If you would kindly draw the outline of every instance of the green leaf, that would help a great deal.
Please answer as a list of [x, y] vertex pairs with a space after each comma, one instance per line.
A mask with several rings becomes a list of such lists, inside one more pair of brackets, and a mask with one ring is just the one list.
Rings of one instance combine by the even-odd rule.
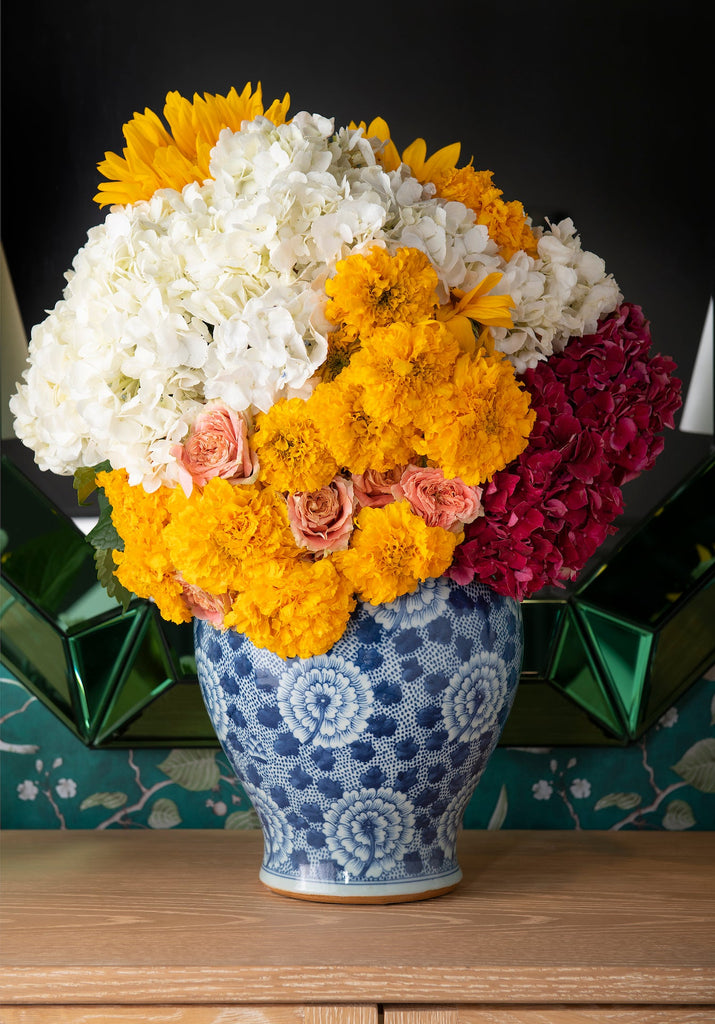
[[487, 827], [488, 830], [498, 830], [502, 828], [508, 809], [508, 800], [506, 787], [503, 783], [498, 798]]
[[687, 829], [692, 827], [696, 822], [691, 807], [686, 801], [680, 800], [674, 800], [669, 803], [666, 809], [662, 824], [665, 829], [674, 831]]
[[640, 804], [642, 799], [638, 793], [632, 792], [615, 792], [607, 795], [599, 799], [595, 805], [594, 810], [599, 810], [611, 807], [616, 807], [622, 810], [632, 810]]
[[260, 828], [260, 821], [256, 812], [252, 808], [246, 811], [236, 811], [229, 815], [225, 818], [224, 828], [228, 830], [252, 830]]
[[97, 522], [93, 528], [86, 536], [87, 541], [94, 547], [99, 549], [124, 550], [124, 544], [114, 525], [111, 514], [111, 507], [106, 499], [102, 500], [102, 492], [100, 492], [100, 510]]
[[111, 471], [111, 465], [108, 460], [93, 467], [81, 467], [75, 471], [73, 481], [73, 487], [77, 491], [78, 505], [86, 505], [88, 497], [97, 489], [96, 476], [99, 472], [106, 471]]
[[122, 606], [125, 613], [134, 595], [123, 586], [114, 574], [116, 566], [111, 549], [96, 549], [94, 557], [96, 571], [98, 580], [105, 589], [110, 597], [115, 598]]
[[116, 791], [114, 792], [97, 792], [85, 798], [80, 805], [80, 810], [83, 810], [95, 807], [103, 807], [107, 809], [116, 810], [125, 804], [128, 798], [126, 793]]
[[163, 772], [171, 778], [176, 784], [189, 791], [200, 791], [213, 789], [218, 785], [220, 777], [220, 771], [215, 759], [216, 752], [208, 750], [174, 749], [169, 755], [158, 767]]
[[707, 738], [695, 743], [683, 756], [678, 763], [672, 766], [674, 771], [687, 782], [699, 791], [707, 793], [715, 793], [715, 739]]
[[181, 823], [181, 818], [176, 803], [172, 800], [168, 798], [159, 798], [154, 803], [148, 819], [149, 826], [154, 829], [166, 829], [174, 827]]

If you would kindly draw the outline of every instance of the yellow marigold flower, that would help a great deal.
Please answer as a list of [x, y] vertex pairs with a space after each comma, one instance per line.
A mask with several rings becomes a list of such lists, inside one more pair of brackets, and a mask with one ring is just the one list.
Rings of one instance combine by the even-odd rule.
[[279, 491], [290, 492], [318, 490], [332, 480], [339, 468], [326, 446], [317, 427], [310, 414], [306, 402], [299, 398], [281, 399], [266, 413], [259, 413], [254, 421], [256, 429], [251, 441], [261, 467], [261, 478]]
[[191, 617], [182, 595], [181, 585], [177, 582], [175, 568], [166, 540], [165, 528], [170, 518], [170, 506], [174, 493], [171, 489], [163, 487], [149, 493], [141, 485], [130, 486], [125, 470], [98, 473], [96, 483], [103, 489], [112, 508], [112, 521], [124, 544], [124, 551], [113, 550], [113, 557], [116, 567], [114, 575], [126, 589], [142, 599], [154, 599], [163, 617], [177, 623], [190, 621]]
[[346, 377], [345, 383], [358, 384], [363, 388], [362, 402], [368, 415], [384, 423], [391, 423], [404, 430], [406, 443], [411, 445], [413, 430], [419, 431], [420, 423], [426, 409], [439, 402], [452, 391], [451, 380], [454, 365], [460, 350], [459, 343], [445, 325], [434, 320], [414, 325], [396, 323], [376, 331], [363, 341], [360, 351], [354, 355], [350, 366], [341, 377]]
[[516, 251], [523, 250], [533, 257], [537, 256], [537, 240], [528, 222], [522, 203], [517, 201], [506, 202], [501, 197], [503, 193], [492, 182], [493, 171], [476, 171], [471, 164], [459, 169], [443, 168], [431, 178], [437, 188], [437, 195], [444, 199], [459, 201], [475, 212], [478, 224], [486, 226], [490, 236], [497, 244], [504, 259], [508, 261]]
[[351, 255], [337, 263], [335, 276], [326, 282], [326, 291], [329, 297], [325, 314], [333, 323], [343, 323], [362, 337], [379, 327], [385, 327], [396, 321], [417, 323], [433, 316], [436, 303], [437, 274], [426, 255], [419, 250], [406, 247], [398, 249], [393, 256], [380, 246], [374, 246], [368, 253]]
[[145, 534], [152, 540], [155, 531], [169, 519], [168, 504], [173, 489], [162, 487], [152, 492], [147, 492], [142, 485], [129, 485], [127, 473], [123, 470], [113, 470], [97, 474], [96, 481], [98, 487], [102, 488], [112, 508], [112, 522], [125, 543], [138, 533]]
[[195, 487], [190, 498], [181, 500], [178, 496], [183, 493], [179, 487], [173, 492], [177, 497], [177, 508], [163, 532], [174, 563], [187, 583], [217, 595], [241, 588], [253, 563], [266, 561], [297, 550], [288, 523], [284, 499], [267, 488], [251, 485], [235, 486], [216, 476], [201, 490]]
[[386, 472], [398, 465], [409, 464], [414, 453], [406, 440], [403, 430], [399, 429], [391, 419], [375, 418], [366, 412], [363, 401], [364, 390], [360, 385], [350, 384], [346, 373], [332, 382], [318, 385], [308, 400], [307, 406], [325, 444], [329, 449], [336, 463], [352, 473], [361, 474], [372, 468], [379, 472]]
[[322, 381], [327, 382], [334, 380], [349, 364], [352, 354], [360, 348], [360, 342], [355, 331], [350, 329], [344, 325], [328, 334], [328, 352], [325, 360], [319, 369], [318, 374]]
[[304, 657], [325, 653], [342, 637], [355, 604], [351, 583], [337, 571], [331, 557], [314, 561], [274, 561], [265, 567], [265, 571], [251, 579], [250, 589], [238, 595], [225, 619], [225, 625], [245, 634], [258, 647], [267, 648], [283, 658]]
[[179, 191], [191, 181], [202, 182], [210, 177], [209, 168], [210, 153], [223, 129], [240, 130], [241, 122], [263, 115], [277, 125], [285, 123], [290, 100], [288, 93], [282, 101], [276, 100], [264, 111], [260, 82], [254, 93], [249, 82], [240, 95], [233, 87], [227, 96], [204, 94], [203, 99], [195, 93], [192, 102], [173, 91], [167, 94], [164, 112], [168, 130], [154, 112], [146, 108], [144, 114], [135, 113], [132, 119], [123, 126], [123, 133], [126, 143], [122, 157], [109, 151], [97, 169], [110, 181], [99, 183], [99, 193], [93, 198], [101, 206], [132, 203], [149, 198], [160, 188], [172, 188]]
[[412, 512], [407, 501], [392, 502], [382, 508], [363, 508], [358, 515], [350, 548], [346, 551], [334, 553], [333, 558], [339, 569], [349, 579], [359, 598], [376, 605], [395, 600], [398, 596], [415, 591], [420, 581], [442, 575], [451, 563], [455, 547], [461, 538], [442, 527], [430, 527], [421, 517]]
[[424, 441], [415, 443], [417, 450], [441, 468], [446, 478], [461, 478], [469, 487], [483, 483], [517, 457], [526, 446], [535, 418], [535, 412], [529, 408], [529, 394], [516, 379], [512, 365], [499, 351], [488, 356], [481, 350], [474, 359], [466, 355], [460, 356], [455, 368], [453, 393], [450, 400], [430, 406], [430, 422], [424, 425]]
[[163, 563], [156, 545], [141, 540], [137, 542], [128, 541], [124, 551], [114, 551], [113, 556], [117, 568], [114, 574], [123, 586], [140, 598], [154, 600], [162, 617], [167, 620], [178, 624], [190, 622], [192, 617], [183, 595], [183, 587], [178, 579], [172, 563], [168, 557]]

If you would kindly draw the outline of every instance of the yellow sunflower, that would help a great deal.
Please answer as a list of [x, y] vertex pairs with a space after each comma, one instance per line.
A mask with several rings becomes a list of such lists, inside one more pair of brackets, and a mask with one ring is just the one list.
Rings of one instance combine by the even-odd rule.
[[361, 124], [367, 137], [380, 139], [383, 149], [376, 155], [387, 171], [397, 169], [403, 161], [421, 183], [432, 182], [439, 197], [460, 202], [476, 213], [477, 223], [486, 226], [490, 236], [497, 244], [504, 259], [508, 261], [516, 251], [523, 250], [533, 257], [537, 256], [537, 239], [530, 225], [522, 204], [517, 201], [503, 201], [502, 191], [493, 184], [491, 171], [475, 171], [471, 161], [461, 169], [457, 167], [461, 151], [461, 143], [451, 143], [428, 156], [425, 139], [417, 138], [400, 154], [390, 136], [389, 126], [383, 119], [377, 118], [368, 126]]
[[264, 110], [260, 82], [254, 92], [249, 82], [240, 95], [233, 87], [226, 96], [205, 93], [203, 99], [195, 93], [192, 102], [175, 92], [168, 93], [163, 113], [169, 130], [155, 113], [146, 107], [144, 114], [137, 113], [122, 127], [126, 145], [122, 156], [108, 151], [97, 169], [109, 180], [99, 184], [95, 201], [101, 206], [132, 203], [149, 198], [160, 188], [171, 188], [179, 191], [191, 181], [202, 182], [210, 177], [209, 168], [210, 154], [223, 128], [239, 131], [242, 122], [263, 115], [277, 125], [285, 123], [290, 101], [288, 93]]

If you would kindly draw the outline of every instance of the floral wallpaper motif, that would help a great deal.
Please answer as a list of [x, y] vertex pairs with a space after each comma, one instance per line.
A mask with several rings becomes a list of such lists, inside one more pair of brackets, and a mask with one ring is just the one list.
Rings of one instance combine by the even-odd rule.
[[[499, 829], [624, 829], [715, 830], [715, 668], [702, 679], [637, 742], [626, 747], [497, 748], [465, 813], [464, 827]], [[3, 829], [210, 828], [258, 828], [257, 816], [220, 749], [89, 750], [14, 678], [4, 671], [0, 679], [0, 750], [2, 757], [0, 824]], [[346, 858], [350, 850], [335, 850]]]

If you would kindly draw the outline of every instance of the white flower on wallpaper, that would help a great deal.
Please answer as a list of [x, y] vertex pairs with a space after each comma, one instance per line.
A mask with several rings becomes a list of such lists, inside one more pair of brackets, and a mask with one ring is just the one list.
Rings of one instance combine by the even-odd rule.
[[589, 797], [591, 793], [591, 784], [587, 779], [575, 778], [571, 783], [569, 788], [572, 795], [577, 799], [584, 799]]
[[[14, 678], [0, 678], [3, 711], [0, 721], [3, 780], [2, 828], [257, 828], [260, 822], [244, 790], [219, 749], [89, 750]], [[712, 827], [715, 792], [715, 679], [705, 677], [699, 687], [663, 715], [640, 740], [613, 752], [607, 749], [526, 747], [498, 750], [467, 812], [465, 827], [631, 829], [644, 827], [669, 830]], [[391, 848], [390, 830], [409, 831], [421, 810], [400, 808], [398, 792], [387, 801], [384, 787], [380, 799], [371, 802], [366, 820], [372, 824], [362, 837], [350, 839], [351, 851], [336, 832], [336, 844], [360, 872], [368, 860], [373, 871], [383, 871], [398, 852]], [[292, 824], [283, 811], [264, 805], [263, 816], [270, 820], [274, 843], [289, 853]], [[379, 865], [370, 854], [367, 832], [374, 828], [384, 854]], [[322, 696], [328, 678], [312, 679], [303, 697]], [[320, 720], [314, 708], [309, 722], [307, 706], [292, 711], [308, 728]], [[343, 714], [352, 703], [339, 685], [333, 695]], [[447, 825], [435, 841], [444, 849], [455, 839]], [[486, 825], [495, 795], [495, 781], [502, 790], [490, 824]], [[345, 822], [357, 823], [354, 804], [344, 806]], [[346, 715], [348, 723], [365, 715], [359, 706]], [[458, 713], [466, 725], [471, 717], [463, 706]], [[254, 751], [267, 759], [270, 750]], [[451, 704], [458, 703], [457, 686]], [[512, 796], [507, 806], [506, 787]]]
[[68, 799], [74, 797], [77, 792], [77, 785], [74, 779], [68, 778], [61, 778], [56, 785], [55, 788], [56, 793], [63, 799]]
[[541, 801], [550, 799], [553, 792], [553, 788], [549, 782], [545, 779], [541, 779], [532, 785], [532, 791], [534, 799]]
[[39, 791], [38, 788], [32, 780], [27, 779], [17, 785], [17, 791], [20, 800], [26, 801], [35, 799]]

